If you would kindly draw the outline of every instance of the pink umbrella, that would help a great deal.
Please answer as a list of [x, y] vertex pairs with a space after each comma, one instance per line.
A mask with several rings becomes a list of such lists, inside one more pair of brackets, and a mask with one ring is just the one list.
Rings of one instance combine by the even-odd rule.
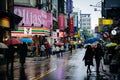
[[56, 43], [56, 45], [61, 46], [65, 44], [63, 43], [60, 42]]
[[13, 45], [17, 44], [21, 44], [21, 43], [20, 39], [16, 38], [9, 38], [6, 42], [5, 40], [5, 44], [9, 44]]

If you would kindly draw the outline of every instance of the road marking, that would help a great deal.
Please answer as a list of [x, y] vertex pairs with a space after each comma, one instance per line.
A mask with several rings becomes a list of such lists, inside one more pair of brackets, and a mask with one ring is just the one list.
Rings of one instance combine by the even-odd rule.
[[56, 68], [52, 69], [51, 69], [43, 72], [32, 79], [30, 80], [38, 80], [48, 74], [56, 70]]
[[[56, 68], [50, 69], [46, 71], [42, 72], [36, 76], [29, 80], [41, 80], [39, 79], [54, 71], [58, 68], [62, 66], [67, 64], [69, 62], [67, 60], [69, 59], [66, 58], [63, 63], [64, 64]], [[46, 64], [41, 64], [41, 66], [43, 66], [49, 63], [49, 62], [44, 63]]]

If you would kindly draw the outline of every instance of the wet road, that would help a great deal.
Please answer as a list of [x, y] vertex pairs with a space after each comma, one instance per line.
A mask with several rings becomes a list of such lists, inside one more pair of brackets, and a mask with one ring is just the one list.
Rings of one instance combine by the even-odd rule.
[[[77, 49], [75, 52], [74, 50], [72, 55], [70, 52], [64, 53], [64, 55], [59, 57], [55, 56], [57, 55], [52, 55], [51, 58], [48, 59], [44, 58], [39, 58], [41, 59], [37, 61], [36, 62], [34, 58], [27, 58], [25, 68], [21, 68], [19, 62], [17, 61], [15, 61], [14, 71], [12, 74], [11, 72], [8, 80], [101, 80], [96, 76], [95, 70], [95, 66], [91, 67], [92, 71], [92, 74], [91, 75], [87, 75], [86, 72], [86, 67], [84, 65], [84, 61], [83, 63], [82, 59], [84, 55], [85, 49]], [[7, 78], [5, 73], [5, 69], [3, 68], [0, 73], [1, 74], [0, 79], [1, 80], [7, 80], [6, 78]]]

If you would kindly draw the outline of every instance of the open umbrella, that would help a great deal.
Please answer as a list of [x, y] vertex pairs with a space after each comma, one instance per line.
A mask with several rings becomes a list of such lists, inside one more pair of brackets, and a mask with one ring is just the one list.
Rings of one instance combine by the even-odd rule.
[[9, 38], [6, 42], [5, 40], [5, 44], [11, 44], [12, 45], [21, 44], [21, 41], [17, 38]]
[[105, 47], [109, 47], [116, 46], [119, 44], [115, 43], [110, 43], [105, 45], [107, 46]]
[[102, 44], [106, 45], [112, 43], [107, 41]]
[[20, 41], [22, 42], [33, 43], [33, 40], [29, 38], [21, 38]]
[[78, 43], [75, 41], [70, 41], [70, 44], [74, 45]]
[[9, 47], [5, 44], [0, 42], [0, 49], [5, 49]]
[[97, 42], [95, 41], [100, 41], [100, 38], [94, 37], [93, 38], [89, 38], [85, 40], [85, 44], [92, 43]]
[[59, 43], [56, 43], [56, 45], [61, 46], [65, 44], [61, 42], [57, 42]]
[[96, 48], [96, 44], [91, 44], [89, 43], [84, 45], [85, 49], [89, 44], [92, 48]]

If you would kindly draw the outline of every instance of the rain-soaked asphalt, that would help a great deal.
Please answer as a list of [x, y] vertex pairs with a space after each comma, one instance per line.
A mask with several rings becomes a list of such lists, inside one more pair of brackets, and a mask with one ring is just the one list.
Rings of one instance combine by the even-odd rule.
[[72, 54], [69, 52], [64, 53], [64, 55], [60, 57], [55, 56], [57, 55], [52, 55], [51, 58], [45, 59], [47, 58], [38, 58], [41, 60], [36, 61], [36, 58], [27, 58], [25, 66], [25, 68], [21, 68], [18, 60], [15, 61], [14, 69], [13, 73], [11, 73], [9, 74], [9, 78], [7, 79], [7, 77], [5, 71], [5, 67], [2, 67], [0, 70], [0, 80], [97, 80], [101, 80], [103, 79], [98, 79], [98, 75], [97, 77], [95, 71], [95, 66], [91, 67], [92, 71], [91, 75], [87, 75], [86, 71], [86, 67], [84, 65], [84, 61], [82, 61], [82, 59], [84, 55], [85, 49], [77, 49], [76, 51], [74, 50]]

